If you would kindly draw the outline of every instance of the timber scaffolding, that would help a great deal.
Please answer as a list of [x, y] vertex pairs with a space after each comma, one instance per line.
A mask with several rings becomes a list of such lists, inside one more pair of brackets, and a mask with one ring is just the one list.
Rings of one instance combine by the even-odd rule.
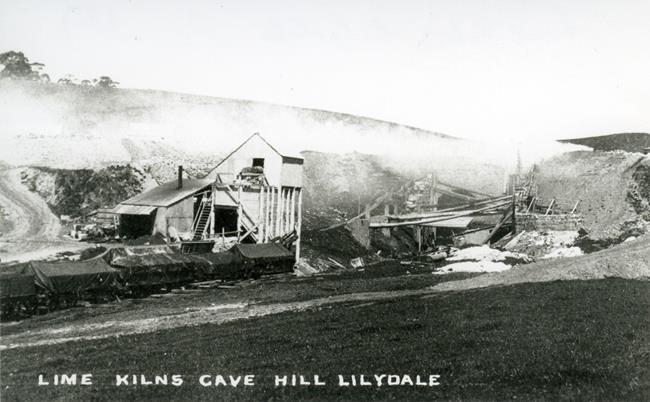
[[[276, 186], [269, 185], [264, 175], [260, 173], [253, 182], [240, 177], [233, 181], [224, 181], [219, 174], [209, 191], [204, 192], [192, 224], [193, 242], [199, 242], [209, 240], [220, 241], [225, 245], [227, 239], [235, 240], [237, 244], [246, 242], [259, 243], [277, 242], [288, 248], [295, 243], [296, 261], [300, 255], [300, 244], [302, 208], [302, 200], [303, 196], [301, 188]], [[229, 210], [235, 212], [236, 220], [234, 230], [226, 231], [223, 225], [218, 229], [218, 213]]]
[[[369, 246], [370, 230], [380, 229], [386, 237], [390, 237], [392, 229], [405, 227], [413, 229], [418, 246], [418, 251], [422, 251], [423, 239], [432, 238], [437, 242], [438, 228], [452, 232], [451, 238], [471, 237], [467, 244], [491, 244], [508, 235], [527, 230], [579, 230], [583, 218], [576, 212], [580, 204], [580, 200], [543, 199], [539, 197], [536, 179], [537, 170], [535, 166], [524, 176], [517, 174], [510, 175], [503, 196], [493, 196], [473, 190], [439, 181], [434, 173], [420, 179], [407, 182], [397, 190], [387, 192], [376, 198], [372, 204], [367, 205], [363, 212], [346, 221], [327, 227], [323, 231], [345, 226], [362, 245]], [[439, 210], [439, 200], [442, 195], [455, 201], [447, 207]], [[399, 199], [410, 212], [401, 213], [395, 198]], [[407, 194], [414, 191], [419, 193], [413, 202]], [[372, 214], [383, 205], [383, 214]], [[473, 227], [468, 226], [474, 221]]]
[[508, 193], [515, 195], [517, 216], [516, 231], [531, 230], [577, 230], [581, 228], [583, 220], [579, 210], [581, 200], [570, 199], [555, 196], [549, 197], [542, 197], [538, 189], [537, 180], [538, 168], [534, 164], [524, 177], [513, 175], [509, 178]]
[[[439, 181], [434, 173], [423, 178], [409, 181], [396, 190], [387, 192], [376, 198], [372, 204], [368, 204], [363, 212], [344, 222], [335, 224], [320, 230], [325, 231], [346, 225], [357, 239], [369, 238], [369, 232], [373, 229], [381, 229], [386, 236], [390, 236], [390, 230], [394, 228], [407, 227], [414, 229], [419, 251], [422, 251], [423, 235], [423, 229], [432, 232], [435, 239], [436, 228], [465, 228], [463, 232], [455, 234], [454, 237], [459, 237], [464, 235], [481, 231], [489, 231], [481, 241], [480, 244], [488, 244], [499, 239], [495, 238], [501, 229], [510, 226], [510, 232], [516, 231], [516, 197], [512, 194], [501, 196], [492, 196], [484, 193]], [[415, 212], [399, 213], [400, 209], [394, 200], [395, 198], [406, 199], [405, 205], [409, 206], [409, 200], [405, 194], [424, 183], [428, 183], [421, 192], [421, 197], [410, 203], [410, 207]], [[493, 226], [468, 229], [467, 227], [473, 218], [488, 216], [501, 215]], [[442, 195], [462, 203], [439, 210], [439, 200]], [[360, 236], [355, 235], [358, 225], [357, 221], [365, 222], [366, 226], [361, 225], [363, 232], [367, 225], [368, 237], [365, 233]], [[383, 214], [373, 215], [372, 213], [383, 205]]]

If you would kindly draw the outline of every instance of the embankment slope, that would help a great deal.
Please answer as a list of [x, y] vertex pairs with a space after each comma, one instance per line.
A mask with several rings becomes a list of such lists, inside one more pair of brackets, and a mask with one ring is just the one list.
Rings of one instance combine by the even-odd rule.
[[549, 282], [561, 280], [584, 280], [610, 278], [637, 279], [650, 280], [650, 234], [632, 241], [626, 242], [605, 250], [577, 257], [545, 260], [526, 265], [516, 266], [509, 270], [499, 273], [483, 275], [465, 280], [442, 283], [432, 287], [437, 291], [453, 291], [536, 282]]
[[605, 152], [601, 151], [578, 151], [557, 156], [541, 163], [536, 178], [538, 193], [544, 202], [548, 203], [554, 198], [556, 207], [569, 212], [578, 201], [577, 212], [582, 214], [585, 228], [592, 239], [616, 239], [624, 233], [637, 226], [645, 226], [647, 216], [643, 213], [648, 207], [650, 199], [650, 183], [647, 178], [650, 173], [650, 159], [639, 153], [628, 153], [620, 151]]

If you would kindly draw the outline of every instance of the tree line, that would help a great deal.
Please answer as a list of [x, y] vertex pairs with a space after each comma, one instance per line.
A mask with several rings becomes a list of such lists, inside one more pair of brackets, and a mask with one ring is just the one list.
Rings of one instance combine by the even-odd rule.
[[[0, 71], [0, 79], [19, 80], [27, 80], [45, 82], [51, 82], [50, 76], [44, 72], [45, 64], [38, 62], [31, 62], [23, 52], [15, 51], [9, 51], [0, 54], [0, 64], [3, 68]], [[77, 85], [90, 87], [107, 88], [114, 88], [120, 83], [107, 76], [101, 76], [92, 80], [86, 79], [79, 81], [73, 76], [69, 74], [55, 81], [61, 85]]]

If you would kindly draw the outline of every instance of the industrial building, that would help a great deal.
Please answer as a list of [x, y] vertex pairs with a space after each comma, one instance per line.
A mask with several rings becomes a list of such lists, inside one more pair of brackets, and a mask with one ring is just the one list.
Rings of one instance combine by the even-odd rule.
[[131, 237], [160, 234], [169, 240], [180, 239], [198, 241], [216, 239], [233, 241], [237, 243], [264, 243], [295, 238], [296, 256], [299, 257], [302, 207], [302, 182], [303, 158], [282, 153], [256, 132], [228, 155], [202, 179], [185, 179], [179, 166], [178, 180], [169, 182], [120, 203], [113, 211], [120, 217], [119, 233]]

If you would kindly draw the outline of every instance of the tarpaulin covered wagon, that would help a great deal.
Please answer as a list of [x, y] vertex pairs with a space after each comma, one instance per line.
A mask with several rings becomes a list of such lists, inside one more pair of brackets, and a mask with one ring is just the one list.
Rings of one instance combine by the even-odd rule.
[[131, 288], [138, 287], [148, 288], [165, 287], [190, 282], [193, 280], [192, 268], [188, 265], [188, 261], [179, 254], [167, 253], [161, 253], [159, 254], [118, 256], [110, 259], [110, 265], [119, 270], [126, 286]]
[[229, 251], [242, 260], [244, 277], [258, 277], [262, 275], [293, 272], [293, 267], [295, 263], [295, 257], [293, 253], [279, 244], [275, 243], [264, 243], [260, 244], [237, 244]]
[[0, 271], [0, 316], [3, 318], [12, 318], [20, 316], [23, 309], [27, 314], [36, 304], [36, 289], [32, 276], [11, 272]]
[[148, 254], [128, 249], [113, 249], [105, 257], [108, 263], [119, 270], [126, 286], [131, 289], [139, 288], [153, 290], [157, 288], [178, 286], [195, 281], [214, 279], [235, 279], [241, 276], [241, 262], [233, 253], [226, 253], [180, 254], [167, 247]]
[[2, 268], [4, 271], [32, 277], [34, 285], [41, 290], [54, 294], [79, 294], [92, 291], [113, 289], [118, 285], [119, 271], [111, 267], [102, 258], [83, 261], [61, 261], [55, 262], [33, 261]]
[[[72, 305], [81, 299], [91, 299], [98, 300], [106, 296], [114, 295], [121, 287], [119, 280], [119, 271], [112, 268], [102, 259], [94, 259], [83, 261], [61, 261], [55, 262], [35, 261], [17, 264], [3, 267], [0, 282], [3, 288], [3, 295], [7, 290], [15, 302], [17, 297], [31, 297], [31, 289], [35, 289], [33, 301], [41, 307], [47, 309], [63, 305]], [[27, 282], [31, 282], [31, 287]]]

